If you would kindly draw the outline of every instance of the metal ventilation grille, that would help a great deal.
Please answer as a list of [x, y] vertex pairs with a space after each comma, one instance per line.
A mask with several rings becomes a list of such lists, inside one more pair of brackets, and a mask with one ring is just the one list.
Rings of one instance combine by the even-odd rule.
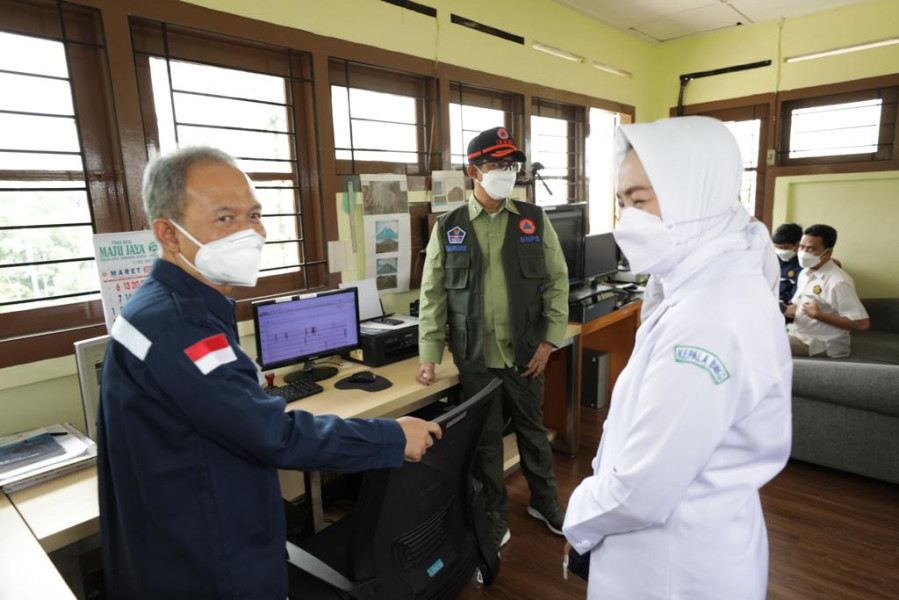
[[431, 17], [436, 18], [437, 10], [434, 8], [414, 2], [410, 0], [381, 0], [384, 2]]
[[520, 44], [524, 46], [524, 38], [520, 36], [495, 28], [455, 14], [451, 14], [451, 22], [487, 34]]

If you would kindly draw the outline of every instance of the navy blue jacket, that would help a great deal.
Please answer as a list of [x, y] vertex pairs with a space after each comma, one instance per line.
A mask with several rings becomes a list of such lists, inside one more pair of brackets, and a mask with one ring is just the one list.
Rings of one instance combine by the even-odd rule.
[[239, 347], [233, 303], [219, 292], [199, 282], [174, 264], [160, 260], [125, 308], [113, 328], [103, 370], [102, 395], [98, 417], [100, 517], [107, 596], [114, 599], [239, 598], [285, 599], [287, 592], [284, 516], [276, 468], [351, 471], [402, 466], [405, 442], [401, 427], [393, 420], [342, 420], [332, 416], [316, 417], [301, 411], [285, 412], [285, 401], [267, 396], [261, 388], [257, 367]]
[[783, 261], [778, 258], [781, 268], [781, 273], [779, 297], [782, 302], [789, 305], [796, 291], [798, 276], [802, 269], [796, 255], [790, 261]]

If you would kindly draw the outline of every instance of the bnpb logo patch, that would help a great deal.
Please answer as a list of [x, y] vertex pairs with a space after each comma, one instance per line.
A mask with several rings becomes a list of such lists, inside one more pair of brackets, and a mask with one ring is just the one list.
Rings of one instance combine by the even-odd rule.
[[519, 227], [520, 231], [526, 235], [533, 235], [536, 231], [536, 226], [533, 220], [529, 218], [522, 218], [519, 223]]
[[466, 236], [466, 232], [458, 226], [457, 226], [447, 231], [447, 236], [449, 244], [462, 244]]

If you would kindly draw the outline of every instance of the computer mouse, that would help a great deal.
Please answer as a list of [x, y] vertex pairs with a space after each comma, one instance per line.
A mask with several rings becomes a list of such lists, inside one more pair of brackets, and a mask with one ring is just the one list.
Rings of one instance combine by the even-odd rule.
[[355, 374], [349, 377], [349, 381], [353, 383], [371, 383], [375, 381], [377, 377], [376, 374], [370, 371], [363, 371]]

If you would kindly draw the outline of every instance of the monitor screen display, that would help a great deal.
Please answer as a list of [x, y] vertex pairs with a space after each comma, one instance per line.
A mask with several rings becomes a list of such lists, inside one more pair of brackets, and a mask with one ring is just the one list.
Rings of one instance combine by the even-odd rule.
[[559, 239], [568, 269], [569, 281], [579, 281], [583, 279], [583, 258], [584, 240], [586, 229], [586, 204], [578, 204], [562, 205], [546, 208], [546, 213]]
[[593, 235], [585, 237], [584, 258], [584, 279], [592, 279], [616, 273], [618, 264], [618, 251], [612, 232]]
[[349, 288], [337, 291], [280, 298], [253, 303], [253, 307], [258, 363], [265, 369], [301, 363], [359, 347], [360, 332], [357, 288]]

